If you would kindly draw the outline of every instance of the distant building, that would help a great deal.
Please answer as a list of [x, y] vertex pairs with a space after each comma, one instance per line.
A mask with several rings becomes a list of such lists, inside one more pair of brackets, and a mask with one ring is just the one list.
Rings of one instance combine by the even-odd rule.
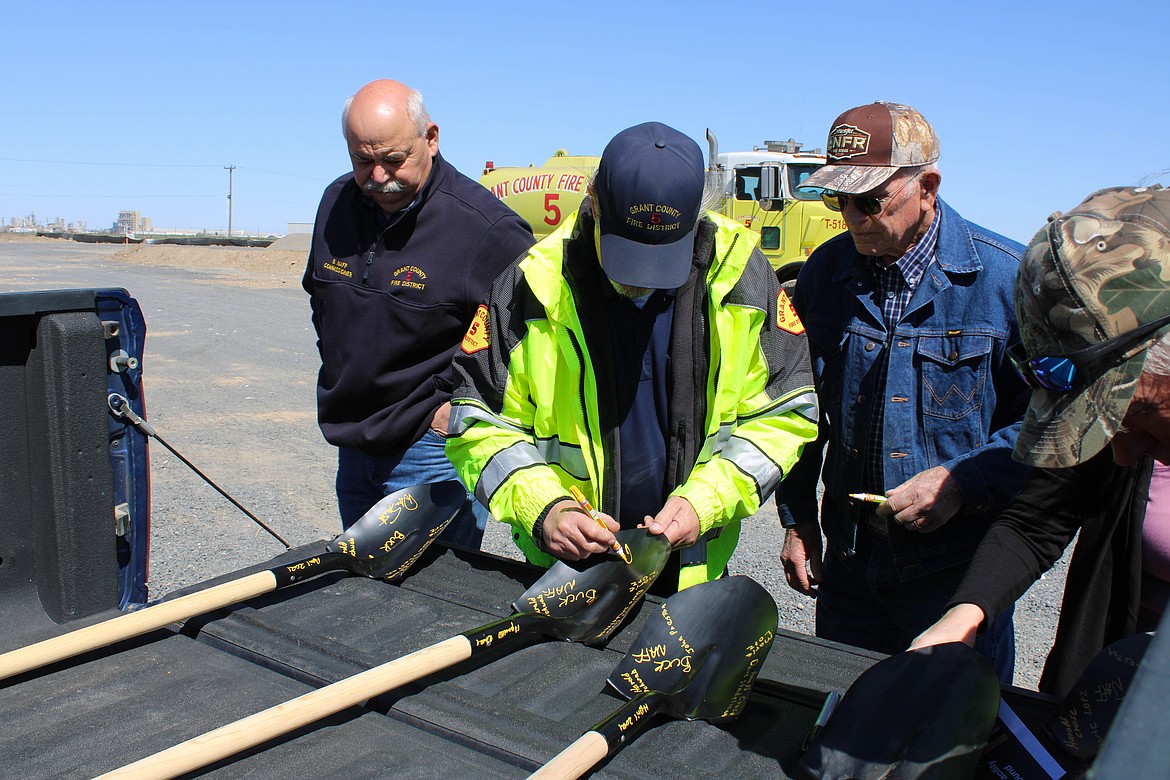
[[140, 213], [136, 211], [120, 211], [117, 220], [112, 227], [113, 232], [124, 235], [129, 235], [135, 233], [139, 230]]
[[291, 235], [294, 234], [312, 234], [314, 223], [312, 222], [289, 222], [287, 225], [287, 233]]

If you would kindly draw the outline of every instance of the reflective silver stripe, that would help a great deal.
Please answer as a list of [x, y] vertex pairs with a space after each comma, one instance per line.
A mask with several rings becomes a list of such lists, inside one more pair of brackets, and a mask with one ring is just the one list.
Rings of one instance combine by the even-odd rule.
[[777, 408], [776, 413], [781, 414], [793, 412], [806, 419], [815, 423], [819, 418], [819, 405], [817, 395], [811, 388], [806, 391], [796, 394], [787, 399]]
[[813, 422], [817, 421], [819, 414], [819, 408], [816, 393], [810, 389], [806, 392], [798, 392], [774, 405], [766, 408], [755, 414], [743, 416], [738, 419], [739, 424], [795, 412], [799, 416]]
[[777, 404], [762, 411], [758, 414], [739, 418], [735, 423], [722, 423], [714, 434], [707, 437], [698, 457], [698, 463], [705, 463], [717, 454], [724, 453], [733, 432], [738, 426], [748, 422], [794, 413], [814, 423], [818, 420], [819, 409], [815, 392], [799, 392]]
[[722, 451], [730, 438], [735, 425], [734, 423], [722, 423], [714, 434], [708, 436], [705, 441], [697, 459], [698, 463], [704, 463]]
[[559, 465], [565, 472], [584, 482], [589, 479], [584, 453], [581, 447], [563, 443], [556, 437], [537, 440], [537, 449], [543, 459], [546, 463]]
[[777, 465], [769, 458], [750, 440], [733, 436], [721, 452], [720, 457], [732, 463], [755, 481], [761, 500], [772, 493], [780, 483], [781, 472]]
[[525, 435], [531, 435], [531, 431], [509, 422], [480, 406], [473, 404], [453, 404], [450, 414], [448, 436], [459, 436], [466, 432], [467, 428], [476, 421], [480, 421]]
[[545, 463], [534, 445], [525, 441], [515, 443], [495, 454], [481, 471], [475, 492], [477, 500], [487, 506], [493, 493], [513, 474], [520, 469]]

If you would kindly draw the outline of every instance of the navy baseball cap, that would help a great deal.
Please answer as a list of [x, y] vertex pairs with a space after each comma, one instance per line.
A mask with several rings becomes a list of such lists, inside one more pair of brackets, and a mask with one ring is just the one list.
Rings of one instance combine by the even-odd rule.
[[611, 280], [623, 285], [660, 289], [672, 289], [681, 286], [690, 273], [695, 231], [700, 213], [704, 184], [703, 157], [698, 145], [688, 137], [661, 123], [649, 122], [626, 129], [613, 138], [603, 152], [595, 182], [595, 191], [598, 203], [602, 269]]

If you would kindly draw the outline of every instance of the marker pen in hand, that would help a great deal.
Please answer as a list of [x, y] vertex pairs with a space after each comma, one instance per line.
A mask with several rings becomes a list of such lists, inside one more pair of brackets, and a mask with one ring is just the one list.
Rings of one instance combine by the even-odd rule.
[[[590, 516], [604, 529], [608, 530], [604, 521], [598, 512], [594, 509], [580, 490], [575, 485], [568, 488], [573, 497]], [[611, 548], [624, 562], [628, 564], [632, 563], [632, 558], [629, 557], [622, 545], [616, 539], [611, 543]]]
[[851, 493], [848, 494], [850, 498], [855, 500], [877, 504], [882, 504], [887, 501], [887, 497], [882, 495], [867, 493]]

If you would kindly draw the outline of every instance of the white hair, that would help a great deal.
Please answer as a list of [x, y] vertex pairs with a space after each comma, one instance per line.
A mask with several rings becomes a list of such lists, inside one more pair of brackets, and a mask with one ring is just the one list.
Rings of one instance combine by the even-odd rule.
[[1157, 376], [1170, 377], [1170, 333], [1165, 333], [1153, 344], [1148, 349], [1146, 359], [1143, 365], [1143, 371]]
[[[406, 101], [408, 115], [420, 137], [426, 134], [427, 127], [431, 121], [421, 93], [415, 89], [410, 89]], [[344, 102], [342, 116], [342, 125], [343, 137], [348, 138], [348, 118], [354, 95], [350, 95]]]

